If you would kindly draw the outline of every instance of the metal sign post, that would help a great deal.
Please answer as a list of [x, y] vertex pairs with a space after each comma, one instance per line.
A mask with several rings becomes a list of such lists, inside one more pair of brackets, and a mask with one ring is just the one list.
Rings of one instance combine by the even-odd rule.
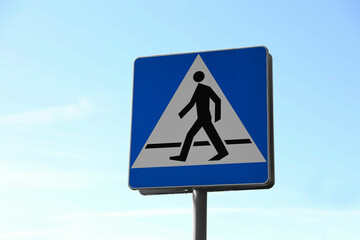
[[193, 222], [194, 235], [193, 239], [196, 240], [206, 240], [206, 236], [207, 216], [207, 191], [203, 189], [194, 189], [193, 192], [193, 207], [194, 211]]

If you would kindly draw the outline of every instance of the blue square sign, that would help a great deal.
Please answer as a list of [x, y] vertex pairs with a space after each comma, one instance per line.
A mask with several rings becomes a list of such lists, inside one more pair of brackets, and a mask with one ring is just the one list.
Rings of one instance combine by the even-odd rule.
[[266, 47], [255, 47], [179, 54], [144, 57], [137, 58], [134, 63], [134, 75], [129, 180], [129, 187], [146, 194], [185, 192], [195, 188], [205, 188], [210, 191], [270, 188], [274, 183], [274, 156], [272, 100], [272, 58]]

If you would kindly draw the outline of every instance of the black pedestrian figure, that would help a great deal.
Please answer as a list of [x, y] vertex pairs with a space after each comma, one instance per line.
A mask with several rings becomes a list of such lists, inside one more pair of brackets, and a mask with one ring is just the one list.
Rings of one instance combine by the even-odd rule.
[[[180, 155], [170, 157], [171, 160], [181, 161], [185, 162], [187, 157], [194, 137], [201, 128], [205, 128], [204, 129], [218, 153], [209, 160], [211, 161], [220, 160], [229, 154], [225, 147], [225, 146], [211, 121], [211, 116], [209, 108], [210, 106], [210, 98], [215, 104], [215, 122], [219, 121], [221, 117], [221, 100], [212, 89], [208, 86], [199, 83], [189, 103], [181, 110], [179, 114], [180, 118], [183, 118], [192, 107], [196, 104], [197, 115], [197, 119], [193, 125], [188, 132], [185, 139]], [[200, 82], [204, 79], [205, 75], [202, 71], [197, 71], [193, 76], [194, 82]]]

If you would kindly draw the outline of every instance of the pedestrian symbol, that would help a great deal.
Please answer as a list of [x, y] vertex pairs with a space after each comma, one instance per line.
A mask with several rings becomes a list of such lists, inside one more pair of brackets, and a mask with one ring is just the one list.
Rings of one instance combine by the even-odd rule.
[[244, 163], [267, 162], [243, 124], [209, 70], [199, 54], [197, 56], [191, 66], [147, 140], [136, 159], [130, 168], [144, 168], [207, 165]]
[[[210, 160], [219, 160], [229, 154], [225, 147], [220, 137], [211, 121], [211, 115], [209, 110], [210, 98], [215, 104], [215, 122], [221, 119], [221, 100], [212, 89], [208, 86], [199, 83], [196, 88], [195, 92], [190, 101], [179, 114], [180, 118], [181, 118], [196, 105], [197, 114], [197, 118], [195, 122], [188, 132], [185, 139], [180, 155], [170, 157], [170, 159], [185, 162], [193, 139], [197, 132], [202, 128], [203, 128], [213, 144], [217, 151], [217, 155], [211, 158]], [[193, 80], [196, 82], [202, 82], [205, 77], [204, 73], [201, 71], [197, 71], [193, 76]]]

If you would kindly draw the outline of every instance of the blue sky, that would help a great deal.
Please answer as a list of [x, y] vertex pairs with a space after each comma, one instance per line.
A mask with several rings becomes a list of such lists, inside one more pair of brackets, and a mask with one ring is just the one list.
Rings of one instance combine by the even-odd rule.
[[275, 153], [275, 186], [269, 190], [244, 191], [213, 193], [208, 194], [208, 240], [243, 238], [252, 240], [265, 239], [358, 239], [360, 225], [359, 159], [357, 155], [360, 131], [358, 125], [359, 116], [360, 67], [360, 3], [354, 0], [342, 1], [226, 1], [4, 1], [0, 3], [0, 239], [109, 239], [190, 239], [192, 235], [192, 199], [190, 194], [154, 196], [143, 196], [127, 187], [129, 152], [133, 63], [136, 57], [143, 56], [265, 45], [273, 56]]

